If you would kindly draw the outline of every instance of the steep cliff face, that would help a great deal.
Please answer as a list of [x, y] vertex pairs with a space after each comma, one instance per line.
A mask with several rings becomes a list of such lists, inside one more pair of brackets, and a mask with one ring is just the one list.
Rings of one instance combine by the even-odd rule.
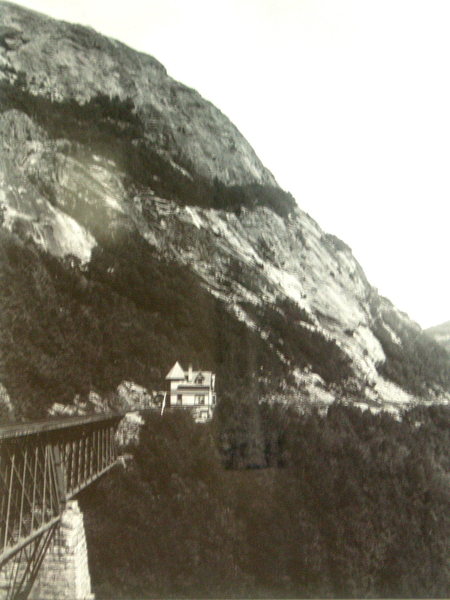
[[131, 100], [143, 126], [142, 136], [148, 146], [154, 146], [168, 160], [181, 167], [187, 162], [196, 174], [217, 178], [226, 183], [254, 183], [275, 184], [274, 178], [263, 166], [248, 143], [224, 115], [195, 91], [171, 79], [162, 65], [152, 57], [134, 51], [117, 41], [100, 36], [91, 29], [52, 20], [44, 16], [8, 3], [2, 3], [0, 7], [2, 28], [1, 34], [3, 76], [13, 80], [18, 72], [24, 74], [29, 92], [45, 96], [57, 101], [72, 99], [82, 104], [101, 94]]
[[217, 370], [223, 390], [258, 391], [259, 395], [329, 403], [339, 396], [372, 407], [393, 409], [422, 397], [443, 400], [450, 388], [448, 356], [370, 285], [348, 246], [323, 230], [283, 191], [230, 121], [192, 90], [172, 80], [157, 61], [83, 27], [58, 22], [8, 3], [0, 3], [1, 24], [0, 37], [0, 200], [2, 352], [0, 379], [21, 414], [41, 414], [54, 401], [71, 402], [74, 395], [96, 391], [107, 395], [125, 378], [154, 389], [174, 359], [190, 360]]

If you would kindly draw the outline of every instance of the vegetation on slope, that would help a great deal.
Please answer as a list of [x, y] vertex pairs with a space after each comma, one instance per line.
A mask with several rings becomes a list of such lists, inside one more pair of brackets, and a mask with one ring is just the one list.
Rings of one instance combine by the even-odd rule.
[[[166, 372], [177, 359], [183, 364], [193, 363], [217, 372], [218, 396], [239, 391], [239, 397], [257, 398], [269, 384], [271, 391], [289, 381], [292, 364], [301, 367], [311, 363], [329, 383], [342, 381], [352, 373], [349, 361], [332, 341], [328, 341], [302, 327], [301, 322], [308, 317], [290, 301], [284, 301], [260, 310], [246, 305], [258, 324], [271, 333], [267, 341], [231, 314], [224, 303], [216, 299], [203, 288], [198, 278], [185, 268], [161, 258], [139, 235], [123, 232], [94, 249], [89, 265], [83, 267], [73, 256], [62, 261], [41, 250], [32, 242], [0, 228], [0, 380], [7, 389], [16, 408], [16, 417], [41, 418], [54, 402], [70, 403], [76, 394], [85, 395], [92, 390], [113, 400], [113, 392], [122, 380], [132, 380], [150, 389], [162, 389]], [[281, 359], [280, 351], [289, 361]]]
[[252, 416], [260, 424], [246, 431], [249, 439], [259, 430], [260, 442], [247, 439], [248, 447], [256, 448], [261, 441], [271, 468], [254, 470], [223, 470], [217, 453], [214, 436], [223, 450], [224, 433], [228, 431], [227, 443], [242, 444], [235, 427], [222, 412], [211, 426], [195, 425], [185, 413], [174, 413], [147, 419], [134, 459], [125, 470], [119, 467], [83, 496], [93, 584], [97, 598], [218, 597], [448, 597], [450, 591], [449, 536], [449, 473], [450, 413], [447, 408], [415, 409], [398, 422], [385, 414], [375, 415], [335, 404], [323, 418], [316, 413], [302, 415], [281, 407], [262, 405]]
[[266, 206], [282, 216], [288, 216], [295, 205], [293, 197], [279, 188], [257, 184], [226, 186], [217, 180], [211, 181], [195, 172], [193, 165], [180, 155], [174, 153], [170, 135], [166, 130], [159, 131], [160, 114], [154, 109], [148, 116], [156, 125], [158, 145], [148, 139], [145, 125], [134, 109], [132, 101], [100, 95], [82, 105], [73, 99], [56, 101], [44, 96], [29, 94], [25, 76], [19, 74], [14, 84], [0, 82], [1, 110], [16, 109], [25, 113], [44, 129], [51, 139], [65, 139], [80, 144], [76, 152], [84, 151], [90, 155], [97, 154], [113, 161], [125, 176], [125, 183], [129, 186], [151, 188], [157, 195], [184, 204], [215, 208], [230, 211], [237, 211], [242, 207]]
[[426, 333], [445, 348], [450, 353], [450, 321], [441, 324], [427, 329]]
[[245, 309], [264, 331], [268, 332], [268, 338], [275, 349], [290, 359], [295, 366], [301, 369], [311, 367], [328, 383], [342, 382], [353, 375], [351, 360], [334, 340], [325, 338], [321, 333], [308, 326], [312, 324], [310, 315], [287, 297], [272, 304], [266, 304], [260, 307], [245, 303]]
[[[407, 327], [398, 321], [393, 312], [384, 311], [382, 320], [376, 319], [373, 327], [374, 333], [380, 342], [387, 360], [379, 366], [380, 373], [405, 389], [419, 396], [426, 396], [430, 388], [450, 390], [450, 353], [426, 333], [413, 327]], [[384, 322], [397, 335], [398, 341], [394, 341], [391, 332], [387, 331]]]
[[69, 265], [38, 249], [33, 243], [20, 241], [16, 236], [0, 229], [0, 380], [6, 387], [16, 408], [16, 415], [31, 418], [42, 417], [53, 402], [71, 403], [75, 394], [85, 394], [92, 390], [105, 395], [112, 392], [123, 379], [132, 380], [151, 389], [161, 389], [167, 369], [177, 360], [185, 363], [192, 362], [217, 371], [219, 383], [232, 391], [238, 384], [249, 389], [255, 386], [255, 377], [261, 368], [271, 375], [274, 382], [285, 379], [286, 367], [257, 333], [250, 330], [229, 313], [224, 305], [205, 291], [195, 276], [178, 265], [160, 260], [147, 245], [138, 238], [123, 239], [120, 244], [110, 249], [97, 248], [87, 269], [81, 269], [74, 261]]
[[[308, 327], [308, 316], [287, 301], [260, 309], [250, 305], [243, 307], [270, 337], [264, 341], [228, 313], [224, 305], [208, 296], [195, 276], [157, 257], [138, 235], [116, 229], [113, 234], [105, 228], [102, 207], [70, 201], [63, 208], [96, 236], [98, 244], [88, 269], [81, 270], [74, 261], [63, 264], [34, 248], [22, 232], [22, 240], [2, 234], [2, 253], [0, 302], [3, 306], [5, 336], [1, 342], [0, 378], [17, 404], [19, 415], [40, 416], [53, 401], [69, 402], [77, 392], [83, 394], [92, 388], [104, 394], [113, 391], [121, 379], [128, 378], [149, 387], [159, 387], [165, 370], [176, 359], [216, 369], [224, 390], [233, 390], [236, 385], [246, 385], [248, 394], [254, 389], [259, 375], [270, 376], [276, 384], [289, 376], [290, 367], [311, 365], [328, 383], [341, 382], [352, 375], [352, 366], [339, 346]], [[15, 108], [24, 112], [45, 130], [50, 138], [69, 140], [64, 151], [74, 155], [82, 162], [97, 154], [113, 160], [124, 175], [126, 190], [147, 190], [180, 203], [212, 207], [238, 212], [244, 207], [267, 206], [285, 218], [295, 205], [292, 197], [279, 189], [255, 184], [231, 187], [199, 176], [178, 156], [171, 155], [171, 139], [163, 132], [157, 151], [144, 134], [144, 124], [129, 100], [99, 96], [82, 105], [71, 99], [60, 101], [28, 93], [25, 77], [19, 75], [15, 83], [0, 82], [1, 110]], [[398, 347], [380, 323], [375, 322], [375, 333], [382, 343], [388, 361], [379, 367], [382, 374], [415, 393], [424, 394], [430, 383], [450, 388], [449, 361], [446, 355], [424, 337], [415, 338], [407, 327], [399, 333], [403, 343]], [[38, 172], [33, 183], [40, 194], [53, 203], [59, 202], [50, 184], [40, 180]], [[239, 280], [243, 272], [239, 265], [228, 276]], [[338, 242], [328, 235], [328, 243], [339, 250]], [[253, 292], [260, 292], [256, 280]], [[398, 323], [391, 326], [398, 332]]]

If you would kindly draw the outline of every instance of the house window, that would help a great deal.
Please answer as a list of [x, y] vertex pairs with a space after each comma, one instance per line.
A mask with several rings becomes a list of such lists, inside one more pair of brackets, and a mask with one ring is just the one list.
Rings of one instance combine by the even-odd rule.
[[177, 394], [177, 405], [181, 405], [182, 403], [182, 394]]
[[199, 384], [203, 384], [204, 380], [204, 376], [201, 374], [200, 374], [196, 377], [195, 382], [195, 383]]
[[195, 404], [198, 405], [204, 405], [205, 403], [205, 396], [203, 395], [196, 395], [195, 398]]

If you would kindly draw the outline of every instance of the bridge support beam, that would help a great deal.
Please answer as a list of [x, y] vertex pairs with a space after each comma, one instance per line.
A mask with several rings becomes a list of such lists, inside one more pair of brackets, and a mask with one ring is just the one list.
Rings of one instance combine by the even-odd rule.
[[70, 500], [62, 514], [60, 523], [42, 564], [39, 574], [29, 596], [29, 600], [93, 600], [94, 596], [91, 591], [91, 584], [88, 563], [88, 557], [83, 517], [77, 501]]

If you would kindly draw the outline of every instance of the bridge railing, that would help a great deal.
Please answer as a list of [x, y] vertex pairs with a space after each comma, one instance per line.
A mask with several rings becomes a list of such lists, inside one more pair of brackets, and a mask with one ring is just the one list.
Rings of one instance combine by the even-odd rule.
[[121, 418], [89, 423], [72, 429], [66, 433], [63, 440], [59, 444], [59, 450], [65, 474], [64, 482], [66, 499], [70, 498], [98, 478], [114, 464], [117, 458], [115, 435], [118, 421]]

